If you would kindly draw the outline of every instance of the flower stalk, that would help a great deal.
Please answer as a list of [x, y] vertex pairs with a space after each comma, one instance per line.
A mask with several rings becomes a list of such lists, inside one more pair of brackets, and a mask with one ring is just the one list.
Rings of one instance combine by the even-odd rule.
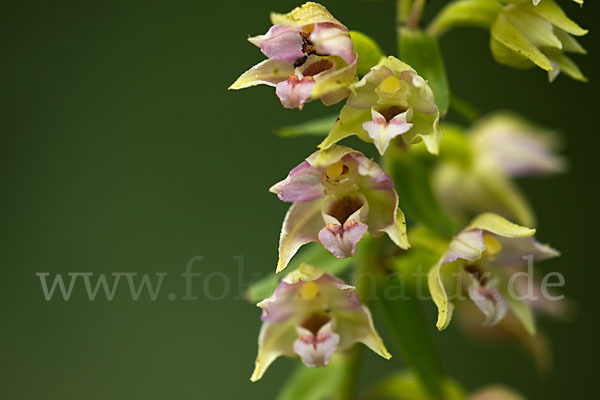
[[415, 0], [413, 4], [408, 18], [405, 23], [406, 28], [412, 30], [418, 30], [420, 23], [425, 7], [427, 0]]

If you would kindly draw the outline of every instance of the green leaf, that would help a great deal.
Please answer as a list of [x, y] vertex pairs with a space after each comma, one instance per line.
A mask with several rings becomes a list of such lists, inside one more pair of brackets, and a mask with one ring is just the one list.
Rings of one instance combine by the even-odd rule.
[[325, 136], [329, 133], [337, 118], [337, 114], [311, 120], [295, 125], [288, 126], [277, 129], [276, 133], [282, 137], [314, 136]]
[[[311, 265], [327, 272], [333, 275], [338, 275], [349, 269], [356, 260], [353, 258], [338, 259], [334, 257], [321, 245], [317, 243], [313, 243], [304, 246], [290, 262], [287, 267], [289, 271], [297, 269], [302, 263]], [[249, 302], [256, 303], [272, 295], [282, 276], [272, 274], [250, 285], [246, 292], [246, 297]]]
[[[376, 397], [404, 400], [437, 400], [437, 398], [428, 393], [415, 375], [408, 372], [401, 371], [393, 374], [387, 377], [378, 384], [375, 393]], [[443, 399], [448, 400], [461, 400], [466, 398], [466, 394], [459, 384], [451, 380], [447, 379], [442, 382]]]
[[453, 236], [458, 230], [456, 224], [448, 214], [442, 209], [433, 192], [431, 178], [434, 158], [425, 153], [403, 149], [398, 150], [390, 148], [386, 160], [386, 169], [394, 181], [399, 198], [400, 208], [412, 219], [423, 224], [434, 231], [447, 236]]
[[[441, 383], [445, 380], [441, 363], [432, 340], [430, 329], [420, 301], [417, 297], [416, 290], [405, 284], [405, 276], [397, 273], [385, 278], [381, 277], [378, 281], [378, 299], [377, 304], [380, 311], [395, 343], [401, 354], [403, 360], [415, 373], [421, 384], [429, 394], [440, 399], [444, 390]], [[398, 292], [404, 288], [404, 296], [400, 296]]]
[[345, 371], [345, 360], [339, 355], [335, 355], [326, 367], [318, 368], [308, 368], [301, 364], [294, 370], [278, 394], [275, 400], [322, 400], [330, 398], [344, 379]]
[[369, 72], [371, 68], [377, 64], [384, 55], [383, 51], [381, 50], [379, 46], [372, 38], [365, 34], [357, 31], [350, 31], [350, 33], [354, 48], [358, 55], [358, 75], [364, 75]]
[[439, 37], [449, 30], [458, 27], [473, 27], [489, 29], [498, 15], [503, 9], [503, 5], [496, 0], [458, 0], [450, 3], [438, 13], [437, 17], [432, 21], [427, 30], [429, 34], [435, 37]]
[[446, 114], [448, 110], [450, 102], [450, 94], [449, 85], [444, 62], [437, 39], [420, 31], [410, 30], [403, 27], [401, 31], [400, 48], [400, 54], [403, 61], [410, 65], [425, 79], [429, 81], [429, 85], [434, 93], [436, 103], [442, 115]]

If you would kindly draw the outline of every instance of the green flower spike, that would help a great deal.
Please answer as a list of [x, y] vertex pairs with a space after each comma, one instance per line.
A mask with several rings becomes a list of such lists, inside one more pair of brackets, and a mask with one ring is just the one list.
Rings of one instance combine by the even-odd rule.
[[[525, 264], [529, 255], [536, 261], [558, 256], [560, 252], [535, 240], [535, 230], [514, 224], [497, 215], [488, 213], [475, 218], [472, 223], [451, 240], [446, 251], [435, 266], [430, 270], [428, 278], [429, 290], [438, 309], [437, 329], [444, 330], [451, 321], [454, 305], [450, 300], [450, 296], [461, 295], [460, 290], [465, 283], [469, 297], [486, 316], [485, 325], [490, 326], [499, 323], [509, 309], [516, 315], [531, 334], [535, 333], [535, 326], [529, 304], [507, 295], [506, 286], [502, 279], [506, 277], [507, 268]], [[454, 284], [458, 293], [448, 293], [449, 284]]]
[[320, 367], [328, 364], [334, 352], [338, 350], [346, 350], [357, 342], [361, 342], [381, 356], [387, 359], [392, 358], [374, 327], [370, 312], [358, 299], [354, 287], [346, 284], [341, 280], [308, 265], [302, 265], [299, 269], [286, 276], [271, 296], [258, 304], [263, 311], [261, 318], [263, 322], [259, 337], [259, 350], [251, 380], [256, 381], [260, 379], [270, 364], [281, 355], [290, 356], [299, 356], [304, 364], [309, 367]]
[[573, 36], [584, 36], [588, 31], [582, 28], [566, 16], [562, 9], [552, 0], [544, 0], [535, 5], [527, 0], [504, 0], [508, 4], [498, 16], [491, 28], [491, 39], [490, 46], [494, 57], [499, 63], [516, 68], [529, 68], [537, 66], [548, 72], [549, 80], [552, 81], [562, 72], [574, 79], [585, 82], [587, 79], [576, 65], [565, 53], [586, 54], [586, 50], [579, 44]]
[[384, 154], [391, 140], [400, 135], [405, 143], [415, 143], [423, 141], [431, 154], [438, 154], [442, 133], [439, 124], [439, 110], [435, 103], [433, 93], [426, 81], [413, 70], [410, 66], [391, 56], [383, 59], [357, 83], [350, 85], [351, 93], [346, 104], [342, 109], [339, 118], [326, 138], [318, 147], [322, 149], [327, 149], [344, 138], [354, 135], [367, 142], [374, 143], [380, 154]]

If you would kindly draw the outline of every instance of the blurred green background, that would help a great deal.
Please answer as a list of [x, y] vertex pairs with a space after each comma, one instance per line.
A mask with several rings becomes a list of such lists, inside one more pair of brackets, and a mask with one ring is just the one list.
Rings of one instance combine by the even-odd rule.
[[[264, 58], [245, 38], [267, 31], [269, 10], [287, 12], [300, 3], [296, 0], [212, 1], [6, 1], [0, 5], [1, 57], [1, 260], [0, 399], [195, 399], [272, 398], [294, 362], [279, 359], [258, 384], [249, 383], [259, 326], [259, 310], [239, 297], [243, 284], [274, 270], [279, 229], [287, 206], [266, 190], [315, 149], [318, 138], [281, 139], [274, 135], [274, 128], [332, 112], [314, 101], [303, 111], [283, 110], [270, 87], [228, 93], [226, 88], [241, 72]], [[580, 304], [573, 323], [543, 322], [555, 351], [555, 373], [540, 377], [527, 355], [511, 344], [493, 347], [464, 338], [456, 326], [434, 336], [448, 372], [471, 389], [492, 382], [506, 382], [532, 398], [591, 398], [597, 365], [597, 224], [598, 146], [597, 75], [600, 38], [594, 28], [599, 9], [597, 2], [588, 0], [583, 9], [563, 0], [567, 13], [592, 32], [580, 41], [592, 54], [575, 58], [591, 81], [586, 86], [562, 76], [551, 85], [541, 70], [517, 71], [495, 64], [488, 50], [488, 33], [470, 29], [449, 33], [442, 43], [453, 90], [485, 111], [510, 108], [563, 133], [572, 168], [568, 175], [520, 183], [538, 212], [540, 237], [562, 250], [564, 257], [542, 264], [543, 271], [561, 271], [566, 277], [565, 293]], [[112, 303], [101, 292], [95, 301], [89, 301], [80, 280], [69, 301], [44, 299], [37, 273], [95, 272], [168, 273], [156, 302], [144, 294], [135, 302], [123, 280]], [[395, 50], [394, 1], [324, 1], [324, 5], [350, 28], [371, 34], [389, 54]], [[399, 356], [388, 362], [368, 353], [361, 380], [362, 385], [403, 364]], [[203, 256], [195, 265], [194, 294], [199, 300], [183, 302], [184, 282], [180, 275], [190, 257]], [[445, 2], [432, 0], [428, 15]], [[237, 264], [243, 256], [243, 278]]]

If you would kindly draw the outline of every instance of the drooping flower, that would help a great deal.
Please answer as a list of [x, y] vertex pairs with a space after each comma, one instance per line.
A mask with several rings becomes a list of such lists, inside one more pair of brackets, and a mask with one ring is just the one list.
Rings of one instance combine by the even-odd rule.
[[581, 81], [588, 81], [576, 64], [564, 53], [568, 52], [580, 54], [586, 54], [585, 50], [576, 40], [573, 36], [584, 36], [588, 31], [582, 28], [566, 16], [562, 9], [552, 0], [534, 1], [534, 5], [527, 0], [505, 0], [508, 5], [497, 17], [491, 28], [491, 50], [494, 57], [499, 63], [516, 68], [529, 68], [537, 66], [547, 71], [551, 82], [562, 72], [574, 79]]
[[437, 154], [442, 135], [439, 125], [439, 111], [435, 103], [433, 93], [425, 80], [408, 65], [393, 57], [383, 59], [358, 82], [350, 86], [351, 93], [346, 104], [342, 109], [338, 120], [325, 140], [318, 146], [323, 150], [345, 138], [354, 135], [365, 141], [374, 143], [380, 154], [384, 154], [391, 140], [399, 136], [407, 143], [424, 142], [429, 152]]
[[280, 356], [299, 356], [304, 364], [309, 367], [317, 367], [327, 365], [333, 353], [338, 350], [346, 350], [357, 342], [361, 342], [381, 356], [387, 359], [391, 357], [374, 327], [370, 312], [367, 307], [360, 303], [353, 286], [349, 286], [339, 279], [307, 265], [302, 265], [299, 270], [293, 272], [283, 279], [272, 296], [260, 302], [258, 306], [263, 309], [262, 316], [263, 323], [259, 337], [259, 350], [251, 380], [255, 381], [260, 379], [270, 364]]
[[273, 25], [266, 34], [249, 38], [250, 42], [258, 47], [268, 59], [258, 64], [243, 74], [228, 89], [241, 89], [262, 84], [276, 87], [276, 93], [285, 108], [302, 108], [306, 102], [318, 98], [326, 105], [332, 105], [346, 98], [349, 92], [347, 86], [356, 81], [357, 58], [348, 29], [331, 15], [322, 5], [310, 1], [286, 14], [271, 13], [271, 20]]
[[514, 115], [506, 113], [499, 113], [484, 118], [465, 133], [460, 128], [449, 126], [445, 127], [445, 139], [442, 145], [442, 152], [444, 156], [434, 172], [433, 183], [436, 194], [441, 202], [458, 220], [465, 221], [471, 216], [487, 211], [492, 211], [525, 225], [535, 225], [535, 218], [528, 203], [510, 178], [517, 177], [547, 175], [566, 171], [566, 160], [554, 152], [558, 147], [556, 137], [552, 132], [534, 125]]
[[280, 238], [277, 272], [283, 270], [293, 256], [302, 245], [317, 240], [338, 259], [355, 255], [357, 243], [367, 231], [374, 236], [379, 236], [385, 232], [395, 244], [402, 248], [409, 248], [404, 215], [398, 207], [398, 197], [391, 179], [379, 165], [359, 152], [347, 147], [335, 145], [327, 149], [315, 152], [290, 172], [287, 178], [271, 187], [270, 191], [277, 194], [280, 199], [287, 202], [293, 202], [284, 220]]
[[429, 272], [428, 281], [431, 294], [438, 309], [437, 328], [443, 330], [449, 325], [454, 307], [447, 290], [450, 286], [445, 283], [452, 282], [459, 290], [466, 283], [468, 296], [486, 316], [485, 324], [490, 326], [498, 323], [510, 308], [532, 334], [535, 328], [529, 305], [516, 297], [516, 293], [512, 296], [507, 295], [508, 291], [505, 272], [507, 267], [523, 265], [529, 256], [533, 262], [559, 256], [558, 251], [540, 243], [533, 237], [535, 230], [514, 224], [497, 215], [488, 213], [475, 218], [472, 223], [452, 239], [446, 251], [435, 266]]

